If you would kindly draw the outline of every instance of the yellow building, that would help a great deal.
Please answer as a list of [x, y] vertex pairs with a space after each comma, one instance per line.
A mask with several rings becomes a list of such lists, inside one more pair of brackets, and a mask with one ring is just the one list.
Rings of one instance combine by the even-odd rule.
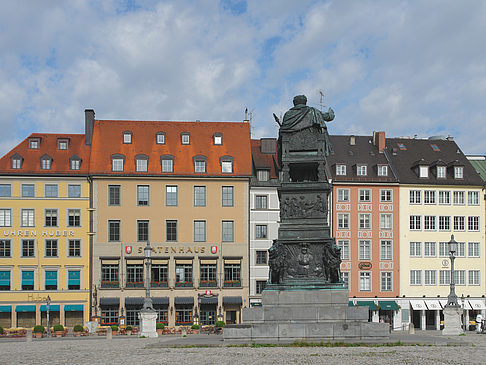
[[89, 165], [89, 149], [85, 144], [84, 135], [32, 134], [0, 160], [0, 325], [5, 328], [16, 327], [31, 327], [37, 324], [47, 325], [47, 302], [50, 298], [49, 311], [50, 325], [59, 324], [67, 326], [82, 325], [89, 319], [90, 283], [89, 261], [90, 257], [89, 214], [89, 183], [87, 177], [87, 169]]

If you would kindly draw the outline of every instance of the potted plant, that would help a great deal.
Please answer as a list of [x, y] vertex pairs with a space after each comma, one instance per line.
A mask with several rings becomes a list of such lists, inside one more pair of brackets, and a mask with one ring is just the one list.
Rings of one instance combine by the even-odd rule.
[[81, 336], [81, 333], [85, 331], [84, 330], [83, 326], [79, 325], [75, 325], [73, 328], [73, 330], [75, 334], [76, 338], [77, 337]]
[[60, 324], [56, 324], [55, 326], [54, 324], [53, 330], [55, 333], [57, 338], [58, 337], [62, 337], [64, 334], [64, 327]]
[[132, 331], [133, 329], [131, 325], [127, 325], [126, 327], [126, 331], [127, 335], [131, 335], [132, 333]]
[[0, 326], [0, 336], [4, 334], [4, 330], [2, 326]]
[[199, 332], [200, 326], [197, 324], [193, 324], [191, 327], [192, 333], [194, 334], [198, 334]]
[[33, 330], [34, 334], [35, 334], [36, 338], [42, 338], [43, 334], [45, 331], [45, 327], [41, 325], [36, 325]]
[[156, 330], [159, 336], [162, 335], [163, 331], [165, 327], [166, 326], [162, 323], [156, 323]]
[[218, 320], [217, 322], [216, 320], [215, 327], [215, 333], [217, 334], [221, 334], [224, 326], [225, 326], [225, 322], [220, 320]]
[[112, 333], [114, 335], [116, 335], [118, 331], [118, 326], [116, 325], [111, 325]]

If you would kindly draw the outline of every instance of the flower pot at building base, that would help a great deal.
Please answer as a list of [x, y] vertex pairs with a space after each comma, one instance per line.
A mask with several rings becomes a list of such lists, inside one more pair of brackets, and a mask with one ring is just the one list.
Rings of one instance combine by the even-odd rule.
[[43, 334], [41, 333], [35, 333], [35, 337], [38, 339], [42, 338], [43, 336]]

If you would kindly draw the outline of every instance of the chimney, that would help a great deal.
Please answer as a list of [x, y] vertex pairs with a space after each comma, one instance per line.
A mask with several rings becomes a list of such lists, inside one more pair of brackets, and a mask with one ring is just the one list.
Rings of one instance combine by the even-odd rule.
[[373, 134], [373, 145], [377, 147], [379, 152], [382, 153], [385, 147], [385, 132], [383, 131], [378, 132], [374, 131]]
[[93, 109], [85, 109], [85, 144], [87, 145], [91, 145], [92, 143], [93, 132], [94, 124], [95, 113]]
[[351, 145], [355, 145], [356, 143], [356, 141], [355, 136], [350, 136], [349, 143]]

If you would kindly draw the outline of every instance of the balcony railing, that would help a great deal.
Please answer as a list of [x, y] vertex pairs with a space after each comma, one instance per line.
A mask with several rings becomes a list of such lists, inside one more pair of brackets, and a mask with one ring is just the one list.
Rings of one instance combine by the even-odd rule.
[[119, 288], [119, 281], [101, 281], [101, 288]]
[[144, 287], [144, 283], [143, 281], [141, 282], [126, 282], [126, 288], [142, 288]]
[[150, 285], [153, 288], [159, 288], [168, 287], [168, 282], [166, 281], [152, 281]]
[[226, 281], [225, 279], [224, 283], [224, 287], [241, 287], [241, 281], [239, 280], [230, 280]]
[[181, 282], [176, 282], [175, 285], [177, 287], [193, 287], [193, 282], [191, 281], [179, 281]]

